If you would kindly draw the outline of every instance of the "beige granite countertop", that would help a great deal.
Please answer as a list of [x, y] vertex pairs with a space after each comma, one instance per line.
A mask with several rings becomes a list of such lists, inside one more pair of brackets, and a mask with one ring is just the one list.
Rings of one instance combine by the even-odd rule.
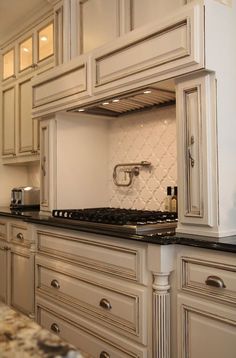
[[25, 316], [13, 310], [4, 304], [0, 302], [0, 358], [75, 358], [92, 358], [91, 356], [83, 352], [78, 351], [74, 347], [63, 341], [56, 335], [39, 326], [39, 325]]

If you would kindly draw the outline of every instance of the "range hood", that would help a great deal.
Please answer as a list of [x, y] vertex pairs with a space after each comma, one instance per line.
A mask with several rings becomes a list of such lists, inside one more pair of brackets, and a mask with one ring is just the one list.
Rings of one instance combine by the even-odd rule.
[[81, 112], [89, 114], [116, 117], [137, 111], [148, 109], [151, 107], [160, 107], [168, 105], [171, 105], [175, 103], [175, 91], [163, 89], [153, 87], [149, 87], [133, 92], [124, 94], [98, 102], [88, 105], [74, 108], [69, 111], [80, 113]]

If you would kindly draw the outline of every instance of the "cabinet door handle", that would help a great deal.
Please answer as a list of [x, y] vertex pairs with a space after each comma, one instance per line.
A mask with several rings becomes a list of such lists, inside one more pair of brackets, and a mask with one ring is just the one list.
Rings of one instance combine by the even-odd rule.
[[110, 355], [105, 351], [103, 351], [101, 352], [99, 357], [102, 358], [110, 358]]
[[51, 282], [51, 286], [54, 288], [59, 289], [60, 287], [60, 286], [59, 282], [55, 279], [54, 278]]
[[51, 328], [52, 331], [57, 334], [60, 333], [60, 329], [58, 325], [55, 323], [53, 323], [50, 328]]
[[22, 233], [18, 233], [16, 236], [16, 238], [20, 240], [24, 240], [24, 237]]
[[111, 310], [112, 307], [111, 304], [107, 299], [103, 298], [104, 299], [101, 299], [99, 304], [100, 306], [101, 307], [107, 310]]
[[207, 284], [205, 285], [221, 288], [226, 288], [226, 285], [225, 285], [223, 280], [220, 277], [216, 276], [208, 276], [205, 282]]

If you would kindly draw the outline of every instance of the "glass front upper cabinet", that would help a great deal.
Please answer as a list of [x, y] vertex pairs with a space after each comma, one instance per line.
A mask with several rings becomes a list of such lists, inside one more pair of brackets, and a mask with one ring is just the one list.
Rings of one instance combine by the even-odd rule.
[[33, 44], [32, 35], [31, 37], [22, 42], [19, 47], [20, 59], [20, 71], [24, 70], [24, 69], [28, 68], [33, 65]]
[[50, 23], [50, 24], [43, 28], [38, 32], [38, 61], [41, 61], [53, 55], [54, 53], [54, 46], [53, 35], [54, 37], [53, 30], [53, 23]]
[[7, 52], [3, 55], [3, 79], [6, 79], [11, 77], [15, 75], [14, 57], [14, 49], [11, 50]]

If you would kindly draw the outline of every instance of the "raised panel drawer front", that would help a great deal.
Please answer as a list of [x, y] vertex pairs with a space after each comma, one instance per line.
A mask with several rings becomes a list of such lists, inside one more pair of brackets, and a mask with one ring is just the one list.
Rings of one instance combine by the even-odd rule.
[[204, 26], [203, 22], [204, 18], [204, 7], [199, 5], [194, 5], [177, 12], [175, 16], [165, 21], [143, 27], [132, 32], [118, 39], [112, 45], [96, 50], [93, 59], [94, 70], [95, 74], [94, 91], [98, 93], [104, 91], [105, 88], [118, 87], [123, 84], [137, 80], [152, 78], [152, 82], [203, 67], [204, 65]]
[[30, 242], [28, 236], [27, 228], [24, 226], [20, 224], [10, 224], [9, 228], [10, 236], [10, 240], [14, 243], [22, 246], [26, 246], [28, 247], [30, 246]]
[[[38, 318], [38, 323], [48, 330], [58, 334], [62, 338], [80, 349], [88, 353], [93, 357], [108, 358], [148, 358], [147, 349], [135, 346], [134, 344], [128, 344], [123, 341], [121, 343], [118, 338], [112, 341], [106, 336], [101, 336], [95, 329], [95, 332], [90, 330], [82, 325], [70, 321], [71, 315], [69, 311], [63, 310], [63, 315], [61, 314], [61, 310], [54, 307], [56, 311], [52, 310], [51, 305], [46, 303], [46, 307], [39, 299], [37, 306]], [[55, 312], [59, 311], [59, 313]]]
[[236, 314], [235, 307], [230, 309], [222, 304], [210, 303], [202, 299], [190, 297], [184, 295], [178, 295], [178, 327], [177, 331], [178, 337], [178, 358], [236, 358]]
[[[100, 324], [113, 329], [124, 335], [129, 336], [145, 344], [147, 339], [145, 331], [147, 316], [146, 310], [147, 300], [147, 289], [143, 287], [131, 286], [130, 284], [126, 286], [113, 280], [106, 280], [102, 279], [98, 276], [87, 276], [83, 274], [81, 269], [76, 269], [68, 266], [63, 268], [64, 273], [60, 272], [59, 266], [59, 262], [50, 263], [50, 267], [41, 266], [41, 260], [37, 258], [37, 273], [38, 277], [37, 288], [38, 293], [49, 295], [58, 301], [64, 302], [76, 311], [81, 315], [89, 318]], [[64, 272], [71, 272], [67, 274]]]
[[147, 279], [143, 272], [145, 271], [146, 263], [146, 246], [144, 245], [125, 243], [117, 240], [113, 238], [109, 241], [101, 235], [98, 235], [79, 233], [77, 237], [73, 237], [72, 235], [61, 235], [56, 233], [38, 230], [37, 233], [38, 242], [37, 247], [39, 253], [46, 254], [62, 260], [66, 260], [82, 267], [89, 268], [93, 270], [102, 272], [113, 276], [120, 277], [124, 279], [146, 284]]
[[82, 58], [76, 59], [65, 65], [61, 65], [43, 74], [32, 81], [33, 101], [33, 114], [37, 115], [45, 110], [48, 113], [54, 112], [61, 105], [65, 105], [76, 99], [80, 99], [87, 96], [87, 62]]
[[182, 290], [197, 294], [203, 295], [213, 299], [222, 301], [234, 304], [236, 304], [236, 263], [234, 265], [227, 262], [227, 260], [223, 263], [218, 262], [214, 262], [213, 258], [207, 260], [203, 260], [199, 258], [183, 256], [180, 261], [181, 278], [180, 287]]
[[7, 232], [7, 224], [4, 222], [0, 221], [0, 238], [4, 240], [6, 240], [7, 236], [6, 238]]

